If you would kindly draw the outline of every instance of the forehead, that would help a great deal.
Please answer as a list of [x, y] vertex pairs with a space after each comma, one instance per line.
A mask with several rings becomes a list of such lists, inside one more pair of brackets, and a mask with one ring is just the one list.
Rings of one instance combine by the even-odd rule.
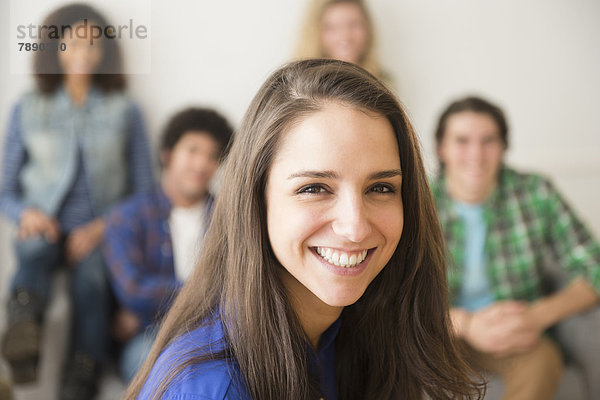
[[349, 16], [354, 17], [363, 18], [364, 16], [363, 12], [359, 5], [355, 3], [351, 2], [340, 2], [327, 5], [323, 11], [322, 17], [324, 21], [326, 20], [344, 18]]
[[[80, 38], [85, 35], [89, 35], [92, 28], [92, 26], [97, 27], [98, 25], [101, 29], [105, 29], [96, 21], [87, 19], [86, 21], [82, 20], [79, 20], [70, 24], [66, 24], [62, 31], [65, 39], [71, 38], [76, 39]], [[89, 37], [82, 37], [85, 39], [87, 38], [89, 41]]]
[[284, 133], [273, 162], [272, 169], [294, 170], [299, 169], [321, 169], [334, 170], [351, 174], [369, 173], [381, 169], [400, 169], [400, 161], [397, 140], [392, 127], [387, 118], [379, 114], [364, 111], [351, 106], [337, 103], [328, 103], [321, 110], [311, 114], [298, 121]]
[[500, 130], [498, 125], [492, 116], [486, 113], [470, 111], [464, 111], [451, 115], [446, 122], [445, 136], [467, 136], [471, 137], [488, 136], [500, 136]]
[[180, 144], [188, 145], [192, 145], [212, 148], [216, 148], [220, 147], [219, 142], [208, 132], [204, 130], [188, 130], [183, 133], [178, 141], [177, 140], [176, 146]]

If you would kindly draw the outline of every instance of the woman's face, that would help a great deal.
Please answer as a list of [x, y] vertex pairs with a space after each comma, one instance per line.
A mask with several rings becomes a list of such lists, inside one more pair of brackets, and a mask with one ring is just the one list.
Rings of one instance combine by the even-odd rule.
[[65, 31], [61, 44], [64, 43], [66, 47], [64, 51], [59, 51], [59, 63], [64, 74], [93, 74], [96, 70], [102, 60], [103, 53], [102, 44], [100, 39], [92, 39], [91, 25], [97, 25], [97, 23], [88, 21], [86, 25], [82, 22], [75, 24], [69, 29]]
[[323, 15], [321, 22], [321, 43], [325, 56], [335, 59], [355, 63], [359, 63], [366, 52], [369, 34], [366, 19], [360, 7], [356, 4], [349, 2], [342, 2], [328, 6]]
[[283, 267], [282, 280], [288, 291], [302, 302], [314, 302], [315, 298], [329, 306], [340, 307], [350, 305], [357, 301], [390, 259], [401, 237], [403, 226], [403, 206], [401, 194], [402, 177], [398, 146], [391, 124], [385, 117], [337, 103], [329, 103], [319, 111], [305, 118], [285, 133], [270, 170], [266, 191], [268, 232], [273, 252]]

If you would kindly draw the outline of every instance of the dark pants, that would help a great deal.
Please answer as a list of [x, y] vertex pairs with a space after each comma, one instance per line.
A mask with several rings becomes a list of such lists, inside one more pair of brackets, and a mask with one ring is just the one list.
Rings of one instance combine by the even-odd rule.
[[[105, 362], [108, 345], [110, 294], [103, 257], [98, 247], [85, 258], [69, 268], [70, 276], [70, 294], [73, 312], [72, 334], [71, 347], [72, 351], [86, 353], [101, 363]], [[54, 243], [50, 243], [40, 236], [16, 242], [17, 270], [12, 282], [11, 290], [13, 294], [20, 289], [24, 289], [38, 296], [43, 304], [47, 304], [49, 298], [53, 273], [61, 264], [63, 257], [64, 240]]]

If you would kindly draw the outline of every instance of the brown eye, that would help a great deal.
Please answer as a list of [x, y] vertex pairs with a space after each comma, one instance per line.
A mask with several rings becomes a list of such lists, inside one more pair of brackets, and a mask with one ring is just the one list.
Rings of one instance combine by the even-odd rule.
[[378, 194], [394, 193], [395, 191], [393, 186], [386, 184], [375, 184], [369, 189], [371, 192], [380, 193]]
[[317, 194], [326, 192], [326, 190], [322, 185], [318, 184], [310, 184], [312, 185], [308, 185], [304, 186], [297, 191], [298, 194], [304, 194], [302, 193], [311, 194]]

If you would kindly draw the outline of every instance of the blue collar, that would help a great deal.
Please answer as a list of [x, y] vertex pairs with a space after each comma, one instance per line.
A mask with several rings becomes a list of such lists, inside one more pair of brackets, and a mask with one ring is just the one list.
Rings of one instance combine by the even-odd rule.
[[330, 326], [330, 327], [325, 330], [321, 336], [319, 343], [319, 352], [323, 351], [333, 344], [338, 334], [341, 327], [341, 316], [335, 321]]

